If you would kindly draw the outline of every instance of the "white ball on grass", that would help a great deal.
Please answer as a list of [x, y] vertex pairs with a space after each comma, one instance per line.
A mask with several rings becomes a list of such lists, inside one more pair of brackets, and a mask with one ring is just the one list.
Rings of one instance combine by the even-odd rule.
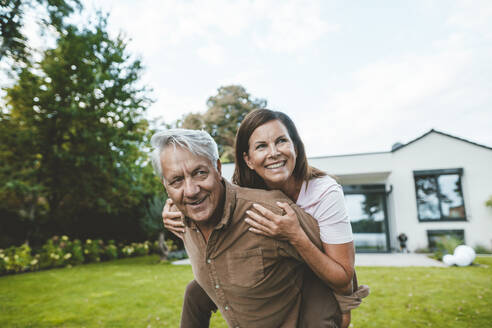
[[454, 256], [455, 255], [462, 253], [466, 253], [472, 260], [473, 262], [474, 258], [475, 260], [476, 254], [473, 248], [469, 246], [465, 245], [459, 245], [461, 246], [457, 246], [454, 252]]
[[449, 254], [447, 254], [443, 256], [442, 260], [446, 265], [451, 266], [456, 264], [456, 261], [454, 256]]
[[457, 246], [454, 252], [454, 255], [456, 263], [459, 266], [467, 266], [471, 264], [474, 260], [476, 256], [476, 254], [474, 250], [469, 246], [463, 245]]

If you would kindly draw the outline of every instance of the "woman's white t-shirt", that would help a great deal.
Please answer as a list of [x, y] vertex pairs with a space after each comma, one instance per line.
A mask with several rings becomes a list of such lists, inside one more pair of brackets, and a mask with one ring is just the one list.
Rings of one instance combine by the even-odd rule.
[[353, 238], [350, 220], [347, 214], [344, 198], [343, 189], [330, 175], [310, 180], [306, 188], [306, 181], [303, 182], [296, 204], [298, 205], [318, 221], [320, 232], [321, 241], [327, 244], [341, 244], [353, 241]]

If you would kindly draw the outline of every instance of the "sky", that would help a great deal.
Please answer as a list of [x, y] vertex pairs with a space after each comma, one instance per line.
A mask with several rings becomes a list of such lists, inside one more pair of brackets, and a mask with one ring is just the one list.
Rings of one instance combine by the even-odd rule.
[[219, 87], [231, 84], [241, 84], [255, 98], [265, 98], [268, 102], [268, 108], [285, 112], [293, 119], [305, 144], [308, 156], [318, 156], [390, 150], [395, 142], [406, 143], [428, 131], [432, 128], [492, 147], [492, 1], [417, 0], [413, 1], [269, 0], [250, 1], [246, 0], [157, 0], [84, 0], [84, 5], [90, 11], [98, 8], [109, 13], [109, 29], [114, 36], [121, 32], [129, 42], [128, 49], [142, 60], [145, 67], [143, 82], [154, 90], [151, 95], [155, 102], [148, 111], [148, 117], [170, 123], [190, 112], [205, 112], [207, 98], [216, 94]]

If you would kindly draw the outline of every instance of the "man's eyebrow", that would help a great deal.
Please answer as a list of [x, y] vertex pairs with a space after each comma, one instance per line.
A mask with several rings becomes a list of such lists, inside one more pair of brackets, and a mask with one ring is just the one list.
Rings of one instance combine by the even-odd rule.
[[208, 167], [205, 165], [204, 165], [201, 164], [197, 166], [192, 172], [194, 173], [200, 170], [208, 170]]
[[168, 180], [171, 181], [182, 176], [183, 175], [177, 174], [172, 174]]

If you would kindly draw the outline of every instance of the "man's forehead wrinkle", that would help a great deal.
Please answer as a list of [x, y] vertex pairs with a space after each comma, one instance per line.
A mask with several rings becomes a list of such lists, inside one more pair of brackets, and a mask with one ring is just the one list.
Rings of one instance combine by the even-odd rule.
[[[210, 169], [211, 166], [208, 159], [194, 154], [190, 153], [194, 158], [194, 160], [185, 160], [183, 159], [176, 163], [179, 165], [172, 165], [171, 167], [167, 167], [168, 174], [165, 175], [174, 176], [180, 176], [184, 173], [191, 173], [199, 169]], [[165, 154], [162, 160], [167, 164], [168, 161], [174, 161], [177, 159], [173, 158], [174, 154]]]

